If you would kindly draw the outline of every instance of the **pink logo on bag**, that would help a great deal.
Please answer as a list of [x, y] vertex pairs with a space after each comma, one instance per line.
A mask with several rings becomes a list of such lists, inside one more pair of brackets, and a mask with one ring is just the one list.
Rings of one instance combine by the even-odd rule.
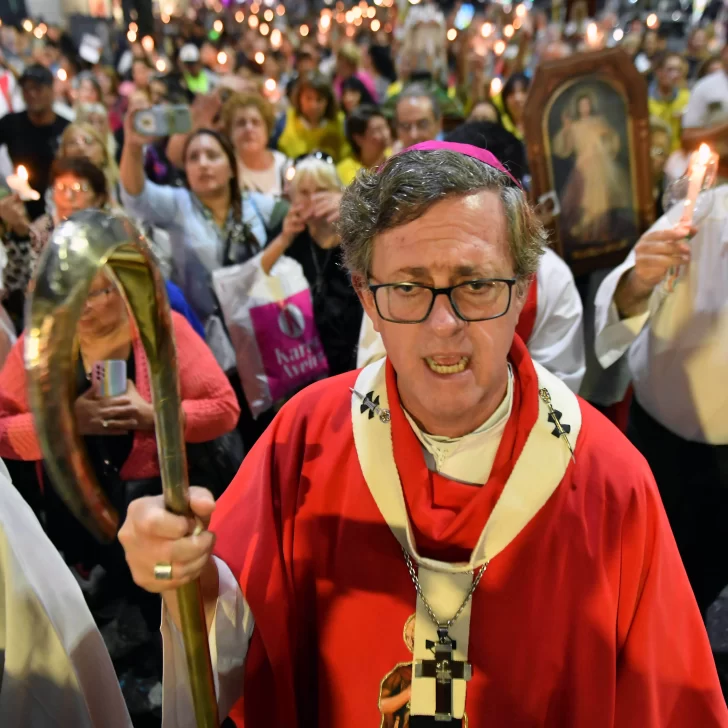
[[282, 301], [254, 307], [249, 311], [270, 391], [271, 399], [275, 401], [288, 395], [307, 384], [328, 376], [328, 363], [315, 324], [310, 290], [304, 290]]

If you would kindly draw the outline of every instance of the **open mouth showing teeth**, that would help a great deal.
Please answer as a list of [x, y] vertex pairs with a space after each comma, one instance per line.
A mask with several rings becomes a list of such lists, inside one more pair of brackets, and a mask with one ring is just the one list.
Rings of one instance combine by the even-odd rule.
[[459, 373], [465, 370], [469, 362], [469, 357], [462, 357], [456, 362], [452, 364], [442, 364], [435, 361], [434, 359], [427, 357], [426, 362], [431, 370], [436, 373], [446, 375]]

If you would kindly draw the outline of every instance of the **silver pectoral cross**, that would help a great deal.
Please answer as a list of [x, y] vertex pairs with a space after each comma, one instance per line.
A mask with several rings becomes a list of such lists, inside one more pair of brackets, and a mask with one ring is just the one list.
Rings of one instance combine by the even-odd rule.
[[436, 705], [435, 722], [444, 722], [452, 720], [454, 680], [461, 679], [469, 682], [472, 677], [472, 669], [471, 664], [453, 659], [453, 652], [456, 648], [456, 642], [450, 638], [446, 628], [438, 628], [438, 642], [426, 641], [426, 647], [434, 654], [434, 659], [417, 661], [415, 665], [415, 678], [435, 678]]

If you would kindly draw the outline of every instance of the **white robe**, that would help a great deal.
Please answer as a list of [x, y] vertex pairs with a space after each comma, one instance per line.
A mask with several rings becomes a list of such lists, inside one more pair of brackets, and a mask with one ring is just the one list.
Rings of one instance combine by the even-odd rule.
[[48, 539], [32, 511], [12, 484], [5, 464], [0, 459], [0, 725], [9, 728], [54, 728], [131, 728], [132, 724], [108, 653], [77, 583], [55, 548]]

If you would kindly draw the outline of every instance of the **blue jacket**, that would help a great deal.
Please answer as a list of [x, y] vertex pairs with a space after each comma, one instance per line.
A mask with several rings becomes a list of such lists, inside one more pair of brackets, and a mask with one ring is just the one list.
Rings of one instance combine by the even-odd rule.
[[199, 319], [187, 302], [181, 289], [173, 283], [166, 281], [166, 288], [171, 309], [179, 313], [185, 317], [192, 327], [200, 336], [204, 341], [205, 337], [204, 329]]

